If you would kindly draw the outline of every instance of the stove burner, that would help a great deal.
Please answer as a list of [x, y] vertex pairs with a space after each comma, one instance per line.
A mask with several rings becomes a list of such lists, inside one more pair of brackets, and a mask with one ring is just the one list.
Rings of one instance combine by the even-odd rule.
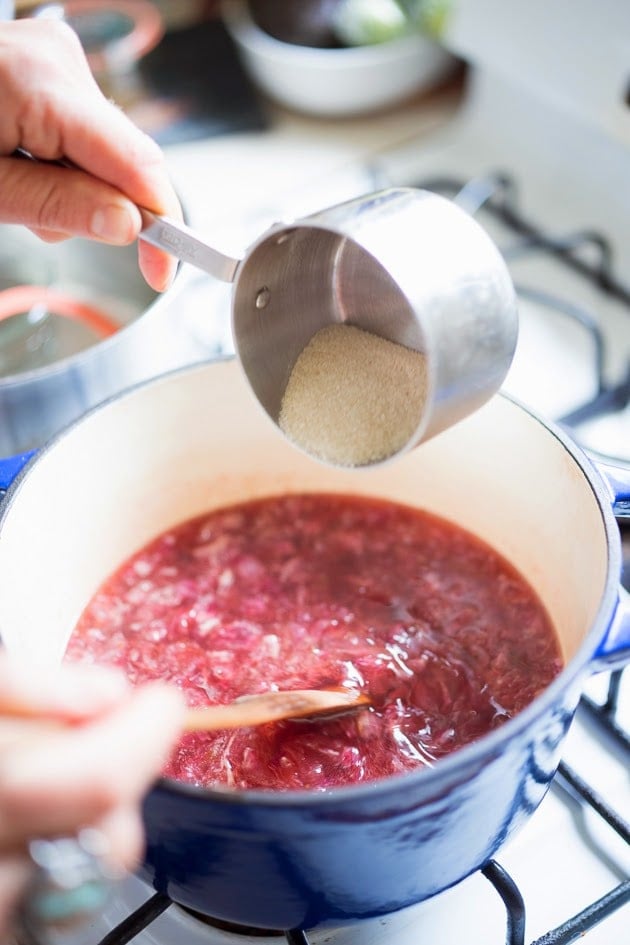
[[[495, 172], [465, 182], [452, 178], [432, 178], [411, 184], [448, 195], [472, 215], [484, 208], [500, 219], [520, 237], [518, 245], [509, 251], [515, 256], [531, 249], [542, 250], [560, 258], [565, 264], [597, 284], [606, 292], [630, 306], [630, 288], [618, 282], [613, 275], [613, 252], [609, 241], [600, 233], [585, 230], [559, 237], [544, 232], [522, 215], [518, 206], [518, 189], [514, 180], [507, 173]], [[595, 248], [597, 257], [594, 262], [585, 259], [583, 251], [588, 245]]]
[[[559, 926], [536, 940], [530, 945], [570, 945], [607, 917], [630, 902], [630, 880], [626, 880]], [[525, 945], [525, 904], [519, 888], [508, 872], [493, 859], [480, 871], [494, 888], [505, 906], [506, 914], [506, 932], [505, 945]], [[168, 896], [157, 893], [109, 933], [98, 945], [126, 945], [148, 926], [173, 903]], [[558, 774], [559, 781], [577, 794], [625, 840], [630, 843], [630, 828], [616, 812], [612, 811], [602, 798], [568, 766], [561, 762]], [[224, 922], [179, 906], [186, 913], [211, 927], [237, 935], [284, 938], [288, 945], [310, 945], [309, 933], [301, 929], [282, 931], [263, 930]], [[611, 696], [603, 706], [592, 702], [591, 710], [594, 718], [598, 723], [614, 723], [615, 701], [614, 692], [618, 684], [620, 673], [611, 675]]]
[[212, 927], [235, 935], [255, 937], [288, 937], [288, 933], [282, 930], [272, 929], [265, 929], [233, 923], [216, 918], [186, 907], [177, 904], [178, 908], [202, 923]]

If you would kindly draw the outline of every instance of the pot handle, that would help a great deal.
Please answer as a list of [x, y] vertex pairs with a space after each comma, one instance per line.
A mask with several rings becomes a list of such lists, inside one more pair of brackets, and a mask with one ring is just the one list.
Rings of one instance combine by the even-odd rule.
[[32, 450], [3, 459], [0, 459], [0, 493], [7, 490], [22, 469], [35, 454], [36, 450]]
[[608, 671], [623, 668], [630, 660], [630, 595], [624, 588], [620, 586], [618, 604], [615, 613], [606, 633], [593, 656], [591, 666], [592, 672]]
[[181, 261], [189, 263], [217, 279], [228, 283], [233, 282], [240, 260], [223, 254], [208, 244], [183, 223], [151, 212], [145, 208], [139, 208], [142, 219], [142, 228], [139, 238], [171, 254]]
[[605, 482], [607, 482], [610, 490], [612, 501], [612, 507], [615, 517], [619, 519], [630, 519], [630, 469], [625, 468], [599, 462], [596, 462], [596, 466]]
[[[592, 668], [595, 672], [619, 668], [630, 661], [630, 594], [620, 585], [618, 605], [607, 632], [594, 655]], [[607, 464], [597, 461], [595, 464], [603, 479], [608, 485], [611, 496], [613, 513], [618, 520], [630, 520], [630, 469]]]

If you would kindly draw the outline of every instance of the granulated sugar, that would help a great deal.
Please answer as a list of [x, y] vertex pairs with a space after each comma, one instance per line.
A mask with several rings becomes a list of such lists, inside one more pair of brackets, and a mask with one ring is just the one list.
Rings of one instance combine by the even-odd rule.
[[308, 452], [330, 463], [348, 466], [361, 466], [385, 459], [405, 445], [420, 421], [426, 393], [426, 363], [422, 354], [350, 325], [334, 324], [319, 330], [300, 354], [291, 373], [283, 398], [279, 420], [280, 427], [289, 438]]

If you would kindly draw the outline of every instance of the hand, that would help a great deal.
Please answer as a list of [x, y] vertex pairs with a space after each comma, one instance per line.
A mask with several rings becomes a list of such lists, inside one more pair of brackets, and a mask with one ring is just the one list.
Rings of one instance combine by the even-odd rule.
[[[76, 34], [64, 22], [38, 18], [0, 22], [0, 221], [24, 224], [50, 243], [76, 235], [119, 245], [131, 244], [137, 237], [141, 226], [139, 206], [180, 219], [181, 208], [168, 177], [164, 157], [156, 143], [136, 127], [117, 106], [105, 98], [94, 79]], [[139, 264], [146, 281], [159, 292], [171, 283], [177, 262], [169, 255], [139, 240]], [[54, 167], [16, 159], [10, 156], [19, 146], [41, 160], [66, 159], [77, 168]]]
[[[31, 839], [75, 835], [82, 827], [95, 827], [105, 836], [112, 865], [125, 869], [133, 868], [141, 854], [144, 839], [139, 807], [143, 796], [161, 768], [182, 727], [184, 702], [178, 691], [157, 683], [132, 689], [118, 670], [67, 664], [47, 678], [14, 668], [0, 652], [0, 940], [5, 942], [11, 914], [29, 876], [27, 845]], [[19, 712], [22, 718], [9, 717]]]

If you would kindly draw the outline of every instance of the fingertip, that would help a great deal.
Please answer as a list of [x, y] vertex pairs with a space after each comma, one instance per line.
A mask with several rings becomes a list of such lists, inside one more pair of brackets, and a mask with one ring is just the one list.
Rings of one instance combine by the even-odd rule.
[[124, 805], [116, 808], [105, 816], [95, 825], [97, 830], [104, 835], [107, 847], [105, 855], [108, 864], [121, 873], [130, 872], [137, 867], [143, 855], [145, 843], [144, 830], [141, 815], [137, 805], [133, 806]]
[[173, 685], [158, 681], [148, 682], [133, 690], [136, 698], [150, 704], [159, 711], [161, 715], [171, 722], [173, 729], [179, 730], [186, 710], [186, 702], [183, 693]]
[[168, 290], [174, 281], [178, 266], [178, 260], [162, 251], [140, 240], [138, 247], [138, 257], [140, 270], [148, 285], [157, 292], [162, 293]]
[[161, 757], [160, 767], [166, 760], [175, 743], [181, 734], [187, 709], [183, 693], [172, 685], [157, 681], [146, 683], [134, 690], [133, 695], [136, 710], [141, 716], [151, 720], [152, 729], [155, 735], [154, 752]]

